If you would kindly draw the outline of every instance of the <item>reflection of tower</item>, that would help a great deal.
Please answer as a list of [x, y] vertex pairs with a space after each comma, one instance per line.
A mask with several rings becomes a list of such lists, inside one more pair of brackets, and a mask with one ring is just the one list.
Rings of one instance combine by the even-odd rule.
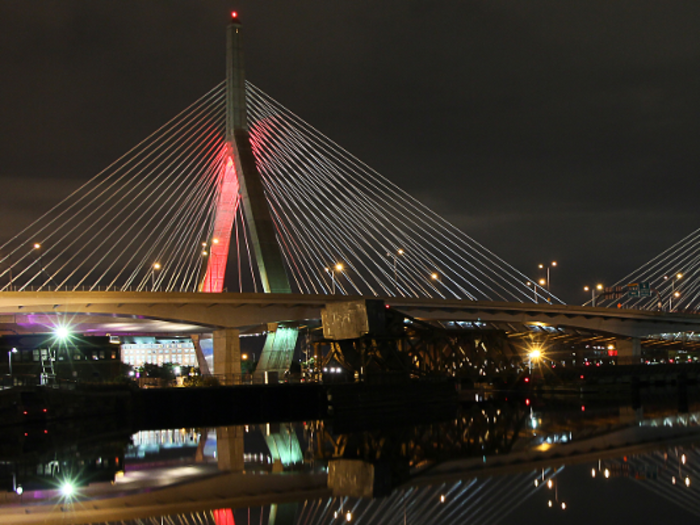
[[225, 288], [224, 282], [229, 254], [233, 222], [241, 201], [248, 229], [252, 243], [263, 289], [267, 293], [287, 293], [291, 291], [279, 245], [276, 238], [274, 225], [262, 182], [252, 150], [247, 121], [245, 78], [242, 36], [242, 26], [235, 11], [227, 28], [226, 130], [226, 143], [218, 160], [221, 166], [218, 197], [212, 237], [209, 241], [206, 272], [201, 287], [202, 292], [222, 292]]

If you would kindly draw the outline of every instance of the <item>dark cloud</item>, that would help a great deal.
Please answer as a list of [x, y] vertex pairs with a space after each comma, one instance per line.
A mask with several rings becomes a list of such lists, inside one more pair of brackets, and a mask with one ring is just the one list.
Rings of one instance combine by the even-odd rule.
[[698, 147], [700, 100], [700, 5], [691, 2], [605, 1], [570, 2], [497, 0], [464, 2], [273, 0], [222, 1], [5, 0], [0, 7], [0, 170], [7, 200], [0, 234], [5, 239], [18, 225], [92, 176], [224, 77], [224, 29], [230, 9], [239, 9], [245, 25], [249, 79], [405, 189], [441, 211], [461, 228], [527, 273], [543, 260], [561, 259], [559, 292], [569, 301], [579, 300], [579, 286], [593, 279], [611, 282], [697, 227], [695, 190], [700, 158]]

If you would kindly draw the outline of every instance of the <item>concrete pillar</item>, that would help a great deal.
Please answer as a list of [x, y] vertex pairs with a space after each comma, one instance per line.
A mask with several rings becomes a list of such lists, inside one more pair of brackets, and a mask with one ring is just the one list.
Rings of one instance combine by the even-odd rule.
[[193, 334], [190, 336], [193, 343], [195, 349], [197, 360], [198, 365], [202, 376], [210, 376], [211, 374], [208, 364], [204, 356], [200, 343], [200, 338], [199, 334]]
[[244, 469], [244, 428], [241, 426], [229, 426], [227, 427], [217, 427], [217, 457], [219, 470], [230, 472], [242, 472]]
[[239, 377], [242, 371], [241, 364], [241, 355], [239, 335], [239, 331], [235, 329], [225, 329], [214, 331], [213, 336], [214, 374], [221, 378], [225, 377], [227, 382], [233, 377]]
[[618, 339], [615, 345], [617, 352], [617, 364], [622, 365], [628, 365], [639, 364], [641, 360], [641, 342], [639, 338], [631, 338], [629, 339]]

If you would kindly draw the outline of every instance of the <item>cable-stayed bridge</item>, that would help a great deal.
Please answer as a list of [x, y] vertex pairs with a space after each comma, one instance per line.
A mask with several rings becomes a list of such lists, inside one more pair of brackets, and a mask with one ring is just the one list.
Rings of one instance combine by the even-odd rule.
[[[226, 292], [244, 294], [287, 294], [284, 300], [269, 297], [252, 303], [274, 302], [286, 311], [262, 322], [305, 319], [318, 313], [318, 296], [385, 298], [430, 318], [551, 323], [597, 329], [629, 338], [694, 326], [695, 318], [651, 317], [654, 330], [639, 322], [640, 313], [570, 312], [557, 297], [389, 181], [245, 79], [241, 23], [235, 15], [227, 27], [227, 77], [226, 79], [0, 247], [0, 286], [3, 311], [8, 314], [116, 315], [166, 321], [184, 331], [230, 329], [245, 326], [243, 311], [221, 313], [222, 306], [249, 300], [212, 295]], [[206, 303], [212, 305], [206, 315], [188, 313]], [[613, 317], [627, 326], [612, 328]]]

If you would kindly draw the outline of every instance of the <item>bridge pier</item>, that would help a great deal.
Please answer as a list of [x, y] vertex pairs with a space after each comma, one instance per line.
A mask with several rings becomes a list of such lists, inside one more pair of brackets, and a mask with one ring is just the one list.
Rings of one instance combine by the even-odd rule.
[[641, 342], [639, 338], [634, 337], [629, 339], [619, 339], [616, 341], [617, 357], [617, 364], [622, 365], [632, 365], [639, 364], [641, 360]]
[[214, 372], [215, 376], [222, 376], [227, 379], [234, 376], [239, 376], [242, 372], [239, 331], [235, 329], [214, 330], [213, 337], [213, 350]]

